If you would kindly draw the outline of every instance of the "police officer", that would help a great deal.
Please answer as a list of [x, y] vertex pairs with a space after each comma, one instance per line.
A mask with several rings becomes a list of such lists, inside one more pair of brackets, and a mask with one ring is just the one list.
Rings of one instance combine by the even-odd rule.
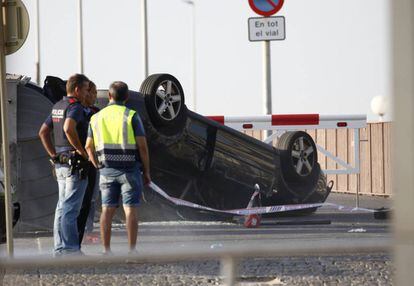
[[[92, 242], [98, 241], [100, 239], [92, 234], [93, 230], [93, 223], [95, 212], [95, 203], [98, 195], [99, 185], [99, 176], [97, 171], [91, 163], [91, 167], [88, 173], [88, 184], [85, 193], [80, 212], [77, 221], [79, 233], [79, 244], [81, 244], [84, 239], [84, 234], [86, 234], [85, 240]], [[88, 95], [84, 100], [83, 104], [85, 108], [85, 111], [88, 122], [89, 122], [92, 116], [97, 113], [101, 109], [94, 105], [96, 101], [97, 97], [97, 88], [95, 84], [91, 80], [89, 83], [89, 91]]]
[[145, 185], [151, 181], [149, 167], [149, 158], [147, 144], [143, 127], [141, 120], [136, 111], [128, 109], [125, 104], [128, 98], [128, 86], [122, 82], [114, 82], [109, 87], [109, 105], [91, 117], [86, 148], [90, 159], [96, 167], [100, 169], [100, 186], [102, 202], [102, 210], [100, 222], [101, 228], [101, 237], [104, 248], [104, 254], [111, 254], [110, 245], [112, 219], [121, 196], [126, 219], [129, 247], [130, 253], [135, 251], [138, 227], [137, 209], [142, 189], [142, 181], [141, 168], [143, 172], [144, 181]]
[[[80, 253], [79, 235], [77, 224], [77, 219], [84, 195], [87, 184], [87, 179], [84, 170], [81, 166], [87, 161], [87, 154], [84, 147], [87, 135], [87, 128], [88, 124], [83, 107], [81, 103], [88, 94], [89, 88], [89, 79], [85, 76], [81, 74], [75, 74], [68, 79], [66, 86], [67, 96], [54, 105], [51, 113], [44, 123], [41, 127], [39, 134], [44, 147], [54, 163], [55, 167], [55, 174], [58, 182], [59, 190], [59, 197], [55, 213], [54, 228], [54, 255]], [[54, 146], [50, 137], [53, 132]]]

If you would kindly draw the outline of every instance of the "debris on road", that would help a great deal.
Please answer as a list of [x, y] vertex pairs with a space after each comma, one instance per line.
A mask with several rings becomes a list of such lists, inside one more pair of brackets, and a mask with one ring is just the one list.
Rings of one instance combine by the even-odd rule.
[[349, 233], [365, 233], [366, 231], [366, 229], [362, 228], [355, 228], [357, 229], [352, 229], [347, 232]]

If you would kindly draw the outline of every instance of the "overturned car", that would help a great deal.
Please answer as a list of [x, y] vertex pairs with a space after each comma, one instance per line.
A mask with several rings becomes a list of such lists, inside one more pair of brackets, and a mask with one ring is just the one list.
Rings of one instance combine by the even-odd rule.
[[[259, 184], [262, 194], [260, 203], [264, 206], [287, 204], [323, 203], [329, 194], [325, 178], [318, 163], [316, 146], [311, 136], [302, 131], [284, 133], [278, 141], [277, 147], [271, 146], [231, 128], [227, 127], [187, 109], [182, 87], [176, 78], [168, 74], [155, 74], [147, 78], [142, 84], [139, 92], [131, 92], [126, 106], [137, 111], [141, 116], [146, 129], [151, 161], [151, 174], [153, 181], [171, 196], [212, 208], [222, 210], [246, 208], [254, 191], [253, 185]], [[173, 217], [171, 212], [167, 212], [168, 202], [161, 203], [157, 200], [160, 208], [144, 209], [143, 216], [148, 219], [156, 212], [164, 212], [168, 213], [166, 219]], [[186, 218], [200, 218], [201, 211], [195, 212], [187, 208], [169, 205], [180, 216]], [[105, 105], [108, 97], [106, 91], [100, 91], [98, 96], [101, 107]], [[152, 201], [155, 195], [146, 189], [147, 202]], [[219, 214], [206, 213], [209, 217]], [[303, 212], [310, 212], [316, 209], [308, 209]]]
[[[148, 77], [142, 84], [139, 92], [131, 91], [126, 106], [137, 111], [142, 119], [146, 132], [150, 155], [152, 180], [172, 197], [178, 198], [204, 206], [221, 210], [246, 208], [254, 191], [254, 185], [259, 184], [261, 192], [261, 202], [263, 206], [305, 203], [317, 203], [324, 202], [330, 192], [318, 162], [316, 146], [312, 138], [306, 133], [301, 131], [284, 133], [279, 139], [276, 148], [187, 109], [182, 86], [174, 76], [167, 74], [156, 74]], [[10, 109], [13, 111], [9, 117], [14, 124], [9, 131], [15, 138], [11, 144], [12, 164], [13, 183], [16, 190], [16, 200], [21, 204], [21, 217], [16, 227], [18, 231], [37, 230], [51, 230], [54, 212], [58, 196], [57, 185], [51, 175], [47, 156], [37, 135], [38, 130], [54, 104], [65, 95], [65, 82], [59, 78], [47, 77], [43, 89], [28, 81], [19, 79], [8, 81]], [[140, 210], [140, 220], [211, 219], [222, 219], [223, 214], [177, 206], [146, 187]], [[103, 108], [108, 102], [108, 92], [101, 89], [98, 93], [98, 105]], [[316, 209], [308, 209], [301, 212], [310, 212]]]

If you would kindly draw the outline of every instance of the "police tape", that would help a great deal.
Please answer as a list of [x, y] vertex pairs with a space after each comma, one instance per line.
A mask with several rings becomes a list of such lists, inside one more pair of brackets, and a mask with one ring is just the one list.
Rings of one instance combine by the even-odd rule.
[[373, 209], [361, 208], [356, 208], [330, 203], [318, 203], [306, 204], [284, 205], [265, 206], [257, 207], [248, 207], [244, 209], [220, 210], [204, 206], [169, 196], [169, 195], [153, 182], [151, 182], [148, 186], [157, 193], [169, 201], [173, 203], [178, 206], [184, 206], [197, 209], [205, 210], [213, 212], [225, 213], [243, 216], [255, 214], [264, 214], [284, 212], [293, 211], [316, 208], [325, 207], [331, 208], [346, 212], [361, 212], [374, 213], [377, 211]]

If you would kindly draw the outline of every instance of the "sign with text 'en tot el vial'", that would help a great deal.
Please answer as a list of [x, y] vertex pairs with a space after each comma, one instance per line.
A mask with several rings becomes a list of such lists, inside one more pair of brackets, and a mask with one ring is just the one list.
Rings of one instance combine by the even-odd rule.
[[249, 31], [249, 41], [266, 41], [281, 40], [285, 40], [286, 37], [285, 32], [285, 18], [282, 16], [275, 17], [254, 17], [248, 19]]

